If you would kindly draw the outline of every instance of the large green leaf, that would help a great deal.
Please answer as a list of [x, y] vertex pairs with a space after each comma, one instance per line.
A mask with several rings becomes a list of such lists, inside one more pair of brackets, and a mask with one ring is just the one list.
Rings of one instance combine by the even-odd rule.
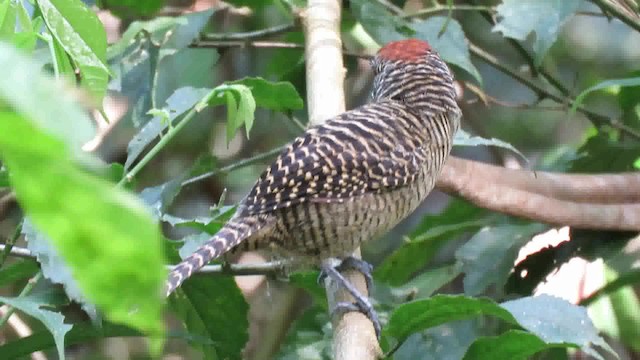
[[36, 0], [48, 29], [62, 48], [74, 61], [80, 71], [81, 84], [90, 91], [90, 92], [100, 104], [106, 92], [109, 70], [106, 64], [106, 52], [107, 46], [105, 30], [97, 15], [92, 11], [80, 0]]
[[7, 266], [0, 269], [0, 287], [4, 287], [14, 283], [15, 281], [30, 277], [36, 274], [39, 270], [38, 264], [33, 260], [23, 260], [11, 264]]
[[534, 50], [535, 54], [535, 63], [539, 65], [549, 49], [557, 39], [558, 34], [562, 26], [579, 8], [584, 0], [547, 0], [543, 1], [535, 0], [505, 0], [497, 7], [498, 17], [498, 21], [492, 30], [495, 32], [501, 32], [504, 36], [519, 40], [524, 41], [530, 33], [535, 32]]
[[549, 348], [559, 346], [555, 344], [547, 344], [542, 340], [533, 334], [519, 330], [510, 330], [498, 336], [488, 337], [482, 337], [476, 340], [469, 348], [464, 356], [463, 360], [488, 359], [496, 359], [525, 360], [536, 353]]
[[544, 230], [544, 226], [539, 224], [521, 225], [507, 225], [484, 228], [476, 234], [465, 244], [457, 250], [455, 256], [462, 264], [462, 271], [466, 274], [463, 281], [465, 293], [469, 295], [477, 295], [481, 293], [492, 284], [496, 284], [499, 291], [506, 282], [521, 247], [531, 240], [533, 235]]
[[375, 279], [387, 282], [392, 285], [397, 286], [403, 285], [411, 276], [426, 265], [442, 245], [467, 232], [475, 232], [487, 223], [483, 218], [485, 211], [463, 201], [453, 201], [442, 214], [426, 216], [404, 243], [389, 256], [385, 260], [375, 271]]
[[398, 339], [404, 339], [414, 333], [449, 322], [466, 319], [482, 315], [490, 315], [495, 316], [509, 323], [517, 325], [517, 321], [510, 313], [488, 298], [475, 298], [462, 296], [448, 295], [437, 295], [431, 298], [413, 301], [399, 306], [391, 313], [388, 324], [385, 330], [388, 334]]
[[213, 277], [201, 274], [192, 277], [182, 285], [181, 290], [172, 296], [171, 307], [182, 318], [189, 333], [198, 335], [209, 339], [213, 342], [212, 346], [204, 346], [203, 351], [209, 358], [232, 359], [242, 359], [241, 352], [248, 338], [248, 305], [232, 277], [221, 276]]
[[[161, 315], [163, 305], [162, 288], [166, 276], [159, 229], [137, 198], [115, 187], [111, 184], [84, 172], [71, 160], [68, 149], [63, 142], [40, 131], [27, 120], [13, 113], [1, 113], [0, 118], [0, 155], [11, 172], [11, 184], [21, 206], [36, 226], [48, 236], [68, 265], [84, 294], [104, 312], [107, 318], [123, 323], [157, 336], [161, 336], [164, 331]], [[154, 350], [158, 349], [162, 337], [155, 337]], [[56, 101], [56, 95], [50, 95], [45, 101]]]
[[65, 358], [65, 335], [71, 330], [72, 326], [64, 323], [64, 316], [59, 313], [43, 309], [43, 307], [48, 305], [34, 298], [27, 297], [13, 298], [0, 297], [0, 302], [12, 306], [29, 315], [41, 321], [53, 336], [57, 350], [59, 359], [64, 360]]
[[530, 297], [504, 302], [500, 306], [509, 311], [523, 328], [534, 334], [548, 344], [562, 344], [579, 346], [586, 353], [599, 359], [603, 359], [592, 346], [597, 346], [607, 351], [615, 356], [615, 352], [611, 348], [598, 333], [587, 313], [585, 308], [570, 303], [562, 299], [546, 295]]
[[40, 128], [58, 137], [69, 145], [72, 151], [80, 153], [80, 147], [94, 136], [94, 127], [93, 122], [84, 111], [74, 104], [74, 99], [64, 87], [59, 83], [52, 81], [42, 73], [39, 67], [13, 47], [4, 43], [0, 42], [0, 67], [3, 71], [3, 81], [0, 81], [0, 100], [7, 104], [26, 117]]

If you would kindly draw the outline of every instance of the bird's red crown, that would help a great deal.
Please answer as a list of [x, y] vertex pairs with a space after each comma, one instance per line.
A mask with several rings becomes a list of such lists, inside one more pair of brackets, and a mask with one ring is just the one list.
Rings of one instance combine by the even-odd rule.
[[425, 41], [414, 39], [408, 39], [404, 40], [396, 41], [387, 44], [378, 51], [377, 56], [383, 59], [391, 61], [403, 61], [414, 62], [422, 60], [431, 50], [431, 46]]

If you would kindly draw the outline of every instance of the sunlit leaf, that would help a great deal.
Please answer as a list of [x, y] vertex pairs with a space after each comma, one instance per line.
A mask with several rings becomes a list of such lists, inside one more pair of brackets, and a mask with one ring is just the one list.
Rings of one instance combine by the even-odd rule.
[[61, 83], [54, 82], [44, 75], [38, 66], [10, 45], [0, 42], [0, 67], [3, 71], [3, 81], [0, 81], [0, 99], [26, 117], [40, 128], [56, 136], [69, 145], [72, 151], [80, 153], [81, 146], [92, 138], [94, 134], [94, 123], [83, 110], [74, 104], [74, 99]]
[[602, 358], [593, 347], [598, 346], [615, 356], [615, 352], [610, 347], [603, 338], [598, 335], [598, 331], [593, 325], [585, 308], [572, 304], [565, 300], [547, 295], [528, 297], [502, 303], [501, 307], [509, 311], [523, 328], [534, 334], [548, 344], [575, 344], [588, 354], [602, 360]]
[[[76, 166], [69, 156], [69, 152], [63, 142], [40, 131], [24, 118], [12, 113], [1, 113], [0, 118], [0, 153], [4, 162], [11, 172], [11, 184], [22, 208], [38, 228], [46, 234], [71, 270], [83, 293], [103, 311], [106, 317], [142, 330], [156, 336], [161, 336], [164, 330], [161, 315], [163, 305], [162, 290], [165, 274], [160, 231], [143, 206], [134, 196], [115, 188], [112, 184], [88, 174]], [[158, 352], [162, 337], [153, 337], [153, 350]], [[52, 95], [40, 101], [57, 101], [56, 96]]]
[[106, 52], [107, 46], [105, 30], [97, 15], [92, 11], [80, 0], [36, 0], [48, 29], [55, 38], [57, 42], [74, 61], [80, 71], [80, 81], [83, 86], [88, 89], [100, 105], [106, 92], [109, 70], [106, 64]]

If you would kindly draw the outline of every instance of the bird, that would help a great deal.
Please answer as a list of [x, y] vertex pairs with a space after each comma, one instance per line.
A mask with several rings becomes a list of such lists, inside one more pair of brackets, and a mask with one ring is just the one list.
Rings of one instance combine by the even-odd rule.
[[371, 60], [374, 76], [370, 102], [364, 105], [336, 116], [308, 129], [289, 144], [260, 176], [248, 194], [239, 204], [233, 217], [204, 244], [170, 271], [165, 287], [167, 297], [197, 270], [212, 260], [230, 252], [267, 249], [299, 263], [321, 266], [327, 258], [350, 259], [350, 254], [365, 241], [382, 235], [414, 211], [432, 190], [452, 147], [453, 137], [460, 126], [461, 112], [457, 104], [452, 72], [428, 42], [418, 39], [405, 39], [385, 44]]

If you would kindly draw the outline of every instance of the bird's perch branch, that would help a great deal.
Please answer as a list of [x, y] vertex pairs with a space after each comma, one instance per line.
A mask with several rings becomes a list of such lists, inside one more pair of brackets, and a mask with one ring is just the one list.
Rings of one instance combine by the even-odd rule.
[[[340, 20], [341, 0], [308, 0], [308, 6], [302, 16], [305, 38], [306, 80], [310, 125], [316, 125], [345, 111], [345, 103], [343, 87], [345, 70], [342, 59], [340, 32]], [[372, 323], [365, 315], [357, 312], [332, 315], [334, 334], [334, 359], [339, 360], [362, 359], [376, 359], [382, 356]], [[326, 288], [330, 311], [333, 313], [336, 304], [343, 301], [352, 302], [353, 299], [346, 290], [338, 286], [327, 277]], [[343, 274], [364, 296], [368, 294], [365, 279], [359, 272], [347, 271]], [[359, 248], [356, 253], [359, 257]]]

